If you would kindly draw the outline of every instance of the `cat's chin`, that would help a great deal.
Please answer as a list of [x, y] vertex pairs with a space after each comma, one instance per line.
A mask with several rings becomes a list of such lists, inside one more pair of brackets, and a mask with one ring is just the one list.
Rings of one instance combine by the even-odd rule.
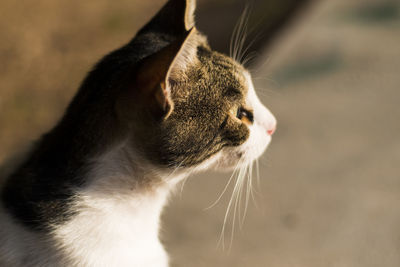
[[224, 148], [218, 153], [214, 156], [209, 159], [195, 168], [198, 170], [204, 170], [208, 169], [213, 170], [220, 172], [230, 172], [241, 168], [249, 165], [257, 159], [264, 153], [268, 146], [269, 142], [268, 141], [254, 151], [250, 149], [241, 150], [244, 148]]
[[271, 138], [267, 137], [261, 142], [257, 145], [249, 143], [244, 145], [240, 148], [231, 148], [222, 150], [219, 155], [212, 167], [217, 171], [228, 172], [249, 165], [260, 157], [266, 150], [270, 142]]

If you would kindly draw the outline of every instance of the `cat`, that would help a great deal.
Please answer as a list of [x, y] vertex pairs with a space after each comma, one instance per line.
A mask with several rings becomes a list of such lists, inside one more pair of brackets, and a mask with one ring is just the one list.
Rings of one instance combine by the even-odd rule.
[[258, 99], [253, 86], [250, 73], [238, 62], [227, 56], [211, 50], [204, 35], [196, 29], [194, 20], [195, 0], [169, 0], [159, 12], [123, 47], [105, 56], [87, 76], [58, 124], [37, 142], [19, 166], [1, 180], [0, 219], [0, 266], [168, 266], [168, 257], [158, 237], [160, 214], [170, 193], [180, 181], [192, 173], [212, 168], [227, 170], [250, 163], [260, 156], [267, 147], [276, 128], [276, 119]]

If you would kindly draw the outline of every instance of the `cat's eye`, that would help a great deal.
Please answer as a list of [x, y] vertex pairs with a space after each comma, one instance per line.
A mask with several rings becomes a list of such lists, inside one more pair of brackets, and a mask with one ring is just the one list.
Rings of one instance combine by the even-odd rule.
[[255, 122], [254, 121], [254, 116], [252, 112], [242, 107], [239, 107], [237, 111], [236, 117], [244, 122], [251, 123]]

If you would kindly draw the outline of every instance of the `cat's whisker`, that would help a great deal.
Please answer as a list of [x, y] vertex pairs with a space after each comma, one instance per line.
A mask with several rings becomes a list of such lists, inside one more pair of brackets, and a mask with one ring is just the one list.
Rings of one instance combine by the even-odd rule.
[[234, 42], [233, 43], [232, 57], [235, 61], [237, 57], [237, 51], [239, 35], [239, 29], [241, 24], [239, 23], [241, 23], [241, 19], [240, 18], [236, 26], [235, 27], [233, 35]]
[[246, 201], [246, 206], [248, 206], [248, 204], [250, 196], [253, 197], [252, 178], [253, 180], [253, 168], [254, 162], [252, 161], [249, 166], [248, 179], [247, 184], [248, 186], [247, 191], [248, 195]]
[[257, 52], [253, 52], [248, 54], [247, 53], [251, 48], [260, 38], [262, 34], [262, 32], [257, 33], [257, 35], [247, 44], [245, 48], [244, 48], [247, 38], [251, 32], [253, 32], [262, 21], [261, 19], [258, 23], [256, 23], [249, 31], [249, 19], [251, 11], [251, 9], [250, 5], [246, 5], [245, 9], [242, 15], [243, 16], [245, 21], [244, 22], [242, 26], [242, 33], [239, 51], [239, 55], [237, 57], [237, 61], [241, 63], [241, 64], [245, 66], [249, 61], [255, 58], [255, 57], [258, 53]]
[[[225, 234], [227, 226], [228, 219], [232, 213], [232, 223], [230, 231], [230, 240], [228, 250], [230, 250], [233, 243], [234, 234], [236, 225], [236, 221], [238, 218], [239, 228], [242, 229], [247, 212], [248, 206], [251, 198], [257, 208], [258, 206], [255, 197], [254, 193], [257, 193], [253, 187], [253, 168], [256, 167], [256, 175], [257, 183], [260, 184], [259, 164], [258, 159], [247, 164], [243, 164], [243, 162], [239, 162], [234, 171], [229, 181], [229, 184], [232, 178], [236, 176], [236, 180], [234, 186], [231, 197], [228, 204], [225, 214], [222, 228], [220, 238], [217, 245], [221, 244], [223, 249], [225, 249]], [[244, 210], [242, 210], [242, 201], [244, 197]], [[224, 189], [224, 193], [227, 189], [228, 185]]]
[[241, 40], [239, 44], [239, 49], [238, 62], [242, 63], [244, 51], [244, 46], [246, 42], [247, 37], [248, 21], [248, 20], [247, 17], [244, 25], [243, 28], [242, 32], [243, 31]]
[[258, 157], [255, 161], [256, 173], [256, 177], [257, 187], [259, 188], [261, 183], [260, 182], [259, 164], [259, 160]]
[[[234, 186], [233, 191], [226, 210], [222, 227], [220, 237], [217, 245], [222, 244], [222, 248], [225, 249], [225, 232], [228, 218], [235, 198], [237, 194], [238, 186], [240, 180], [242, 169], [241, 164], [242, 166], [242, 161], [240, 160], [237, 164], [233, 173], [228, 182], [229, 183], [232, 179], [237, 173], [237, 178]], [[235, 218], [236, 213], [235, 209], [234, 212], [233, 217]], [[228, 184], [225, 188], [223, 193], [225, 192], [229, 184]], [[232, 225], [232, 230], [234, 230], [234, 222]], [[232, 234], [231, 239], [232, 241], [233, 236]], [[218, 200], [223, 196], [221, 195], [219, 199]]]
[[239, 60], [239, 56], [241, 48], [240, 47], [241, 43], [243, 43], [243, 39], [245, 38], [244, 33], [244, 29], [248, 15], [248, 7], [247, 4], [234, 28], [232, 35], [230, 46], [230, 53], [232, 58], [237, 61]]
[[171, 178], [182, 165], [183, 163], [186, 159], [183, 160], [175, 167], [173, 169], [166, 177], [165, 180], [169, 180], [169, 178]]
[[215, 205], [219, 204], [218, 203], [221, 199], [227, 190], [232, 180], [237, 172], [239, 168], [240, 162], [238, 162], [235, 167], [233, 172], [232, 173], [232, 174], [228, 181], [223, 190], [220, 194], [216, 201], [215, 201], [208, 207], [203, 210], [206, 210], [213, 208]]
[[262, 91], [259, 91], [258, 90], [257, 95], [264, 97], [268, 97], [270, 96], [266, 93]]
[[257, 94], [263, 93], [264, 94], [269, 97], [271, 97], [272, 94], [276, 94], [276, 91], [274, 91], [267, 87], [261, 87], [257, 86]]
[[[231, 249], [233, 242], [234, 233], [236, 220], [237, 216], [239, 219], [239, 225], [240, 223], [240, 212], [241, 214], [240, 206], [240, 202], [242, 194], [243, 183], [245, 178], [246, 172], [246, 166], [244, 166], [240, 168], [239, 172], [232, 195], [230, 200], [230, 204], [234, 201], [233, 214], [231, 232], [229, 250]], [[229, 213], [229, 211], [227, 208], [226, 217], [228, 217]], [[231, 205], [228, 205], [229, 209]]]
[[237, 33], [240, 21], [240, 16], [239, 19], [234, 28], [232, 34], [230, 42], [230, 57], [234, 59], [235, 61], [235, 52], [237, 40]]
[[[262, 34], [262, 32], [259, 32], [248, 44], [242, 53], [243, 56], [245, 56], [246, 54], [254, 44], [255, 43], [259, 40]], [[245, 61], [247, 57], [247, 55], [244, 60], [242, 61], [241, 61], [244, 66], [247, 62], [247, 60], [245, 64]], [[250, 30], [247, 35], [255, 29], [255, 27], [252, 27], [254, 28]], [[250, 53], [249, 55], [251, 54], [255, 54], [255, 55], [259, 54], [256, 52], [252, 52], [254, 53]]]
[[[254, 188], [253, 183], [254, 185], [252, 176], [251, 175], [250, 184], [250, 190], [252, 201], [255, 207], [258, 209], [259, 207], [257, 203], [256, 197], [255, 194], [260, 194], [256, 188]], [[255, 164], [256, 166], [255, 165], [256, 170], [256, 179], [259, 179], [258, 169], [258, 159], [257, 159], [253, 162], [252, 166], [252, 170]]]
[[180, 197], [182, 197], [183, 191], [183, 189], [186, 183], [190, 176], [188, 176], [184, 178], [181, 183], [180, 192]]
[[252, 175], [253, 161], [246, 166], [247, 171], [246, 180], [246, 186], [245, 205], [245, 210], [243, 215], [241, 219], [241, 225], [243, 225], [247, 212], [248, 205], [250, 197], [251, 195], [253, 198], [252, 189]]
[[241, 17], [239, 26], [238, 31], [236, 46], [235, 60], [239, 61], [239, 57], [242, 43], [244, 38], [244, 28], [246, 23], [247, 11], [247, 6], [246, 6]]
[[257, 57], [258, 53], [254, 51], [246, 55], [242, 62], [242, 65], [246, 66], [248, 63], [249, 62], [253, 60], [253, 59]]
[[238, 209], [238, 215], [239, 213], [238, 219], [240, 228], [240, 230], [242, 226], [241, 222], [241, 218], [244, 216], [245, 210], [243, 214], [242, 213], [242, 204], [241, 202], [243, 198], [242, 196], [243, 194], [243, 189], [245, 184], [244, 182], [246, 178], [247, 169], [247, 165], [246, 165], [242, 167], [242, 176], [238, 178], [240, 185], [238, 192], [238, 195], [236, 199], [237, 204], [235, 208], [237, 207]]
[[270, 82], [274, 85], [270, 86], [269, 87], [267, 83], [263, 84], [258, 83], [256, 86], [257, 93], [262, 92], [265, 94], [267, 94], [268, 97], [279, 96], [283, 95], [281, 94], [283, 93], [276, 90], [274, 90], [270, 87], [279, 88], [279, 86], [278, 82], [275, 82], [271, 80]]
[[240, 214], [239, 221], [240, 229], [242, 229], [242, 228], [247, 211], [247, 205], [248, 201], [247, 200], [248, 196], [247, 195], [247, 191], [248, 187], [247, 180], [249, 173], [249, 164], [247, 164], [244, 168], [244, 174], [242, 183], [241, 194], [242, 196], [242, 192], [245, 186], [246, 186], [246, 192], [245, 197], [244, 210], [243, 214]]
[[[259, 38], [260, 34], [256, 34], [258, 35], [252, 39], [247, 45], [245, 49], [244, 48], [241, 54], [241, 61], [240, 59], [241, 64], [246, 65], [249, 56], [252, 55], [253, 59], [257, 54], [257, 52], [248, 53], [250, 54], [246, 55], [246, 54], [254, 44]], [[248, 35], [248, 33], [246, 33], [246, 38]]]
[[270, 81], [274, 82], [274, 80], [265, 76], [255, 76], [253, 71], [253, 74], [252, 79], [255, 80], [263, 80]]
[[234, 28], [230, 39], [229, 54], [230, 57], [234, 59], [235, 59], [234, 52], [235, 47], [236, 45], [236, 41], [237, 31], [240, 19], [240, 17]]
[[263, 156], [262, 154], [259, 158], [260, 161], [259, 161], [262, 166], [268, 167], [266, 164], [266, 159], [267, 161], [265, 153]]
[[253, 73], [257, 74], [261, 72], [261, 71], [264, 72], [264, 69], [267, 64], [271, 62], [271, 57], [267, 57], [261, 64], [262, 65], [257, 64], [254, 68], [254, 72]]
[[[264, 76], [257, 76], [253, 75], [253, 80], [258, 81], [262, 81], [267, 83], [271, 83], [275, 86], [279, 88], [281, 86], [278, 81], [275, 80], [271, 78]], [[256, 82], [257, 86], [257, 88], [260, 86], [260, 82]]]
[[243, 22], [241, 32], [241, 37], [239, 43], [238, 52], [237, 58], [238, 62], [242, 62], [243, 57], [244, 53], [244, 48], [243, 50], [248, 34], [248, 30], [249, 14], [249, 6], [246, 6], [243, 15]]

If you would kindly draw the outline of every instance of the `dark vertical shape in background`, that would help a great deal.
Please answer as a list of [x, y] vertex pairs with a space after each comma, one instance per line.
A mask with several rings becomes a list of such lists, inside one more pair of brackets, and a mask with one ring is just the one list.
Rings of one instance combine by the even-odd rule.
[[218, 51], [229, 54], [229, 43], [234, 27], [247, 4], [250, 8], [248, 33], [248, 37], [246, 41], [245, 47], [255, 38], [256, 38], [249, 51], [261, 52], [269, 46], [282, 29], [290, 23], [312, 0], [251, 0], [247, 1], [243, 0], [223, 0], [217, 1], [207, 0], [199, 1], [197, 13], [197, 27], [205, 33], [208, 37], [212, 48]]

